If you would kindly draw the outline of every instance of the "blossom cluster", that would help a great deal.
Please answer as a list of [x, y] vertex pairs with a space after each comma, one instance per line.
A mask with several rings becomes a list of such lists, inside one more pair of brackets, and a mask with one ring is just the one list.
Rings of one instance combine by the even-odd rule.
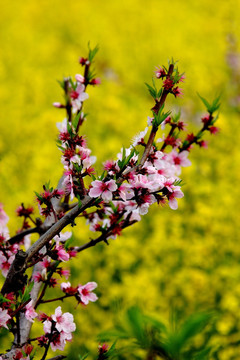
[[54, 315], [49, 317], [42, 313], [40, 317], [44, 324], [43, 328], [45, 335], [44, 335], [38, 339], [40, 346], [45, 346], [43, 345], [50, 341], [50, 345], [53, 351], [55, 351], [58, 349], [63, 351], [66, 343], [66, 341], [72, 341], [72, 332], [76, 331], [76, 326], [73, 320], [73, 316], [70, 312], [62, 313], [61, 305], [56, 308]]

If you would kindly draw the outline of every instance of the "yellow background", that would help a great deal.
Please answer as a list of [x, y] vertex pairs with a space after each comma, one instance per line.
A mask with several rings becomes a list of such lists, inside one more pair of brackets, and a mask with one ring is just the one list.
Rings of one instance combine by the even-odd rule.
[[[98, 170], [104, 160], [115, 157], [122, 145], [127, 146], [134, 135], [145, 128], [152, 103], [144, 82], [150, 82], [156, 65], [165, 65], [171, 57], [179, 61], [180, 72], [185, 72], [184, 99], [169, 100], [167, 108], [177, 110], [182, 107], [182, 120], [189, 120], [192, 128], [196, 128], [204, 111], [196, 92], [211, 100], [222, 91], [222, 104], [219, 125], [221, 129], [217, 136], [208, 136], [209, 150], [195, 148], [191, 155], [192, 167], [183, 171], [185, 198], [179, 201], [179, 210], [175, 212], [167, 208], [155, 208], [137, 225], [107, 247], [100, 245], [83, 253], [74, 262], [74, 284], [97, 280], [99, 301], [85, 308], [77, 307], [70, 301], [66, 302], [65, 309], [74, 313], [78, 328], [74, 342], [67, 348], [71, 353], [71, 359], [75, 359], [78, 352], [83, 354], [86, 349], [94, 350], [97, 346], [96, 337], [99, 331], [110, 327], [118, 308], [123, 309], [137, 303], [150, 313], [156, 313], [167, 321], [172, 306], [183, 316], [202, 309], [216, 309], [220, 315], [212, 341], [219, 348], [218, 355], [221, 360], [240, 359], [240, 320], [239, 311], [240, 303], [239, 188], [239, 106], [234, 99], [239, 95], [239, 23], [240, 1], [176, 0], [170, 1], [150, 0], [92, 1], [64, 0], [23, 1], [12, 0], [1, 5], [0, 26], [1, 51], [0, 60], [0, 97], [1, 101], [0, 124], [0, 199], [10, 217], [11, 235], [21, 224], [15, 217], [15, 210], [22, 201], [26, 206], [35, 203], [34, 191], [41, 192], [43, 184], [49, 181], [55, 186], [62, 172], [60, 153], [55, 144], [57, 133], [56, 123], [62, 120], [65, 114], [51, 105], [55, 101], [61, 101], [62, 92], [56, 81], [68, 75], [73, 76], [81, 71], [77, 58], [87, 55], [87, 45], [89, 41], [92, 47], [98, 44], [100, 49], [95, 62], [95, 68], [102, 81], [101, 86], [89, 90], [90, 99], [86, 101], [87, 121], [82, 129], [93, 152], [98, 158]], [[86, 243], [89, 235], [82, 224], [73, 230], [78, 244]], [[238, 68], [231, 69], [227, 60], [232, 53], [238, 59]]]

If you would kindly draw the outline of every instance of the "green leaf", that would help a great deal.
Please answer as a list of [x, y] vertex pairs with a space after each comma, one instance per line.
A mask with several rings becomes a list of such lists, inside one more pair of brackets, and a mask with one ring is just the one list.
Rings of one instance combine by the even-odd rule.
[[114, 339], [129, 339], [130, 337], [128, 331], [125, 330], [127, 329], [121, 328], [116, 326], [116, 329], [107, 331], [104, 331], [99, 334], [98, 337], [100, 341], [108, 341]]
[[89, 52], [88, 58], [91, 63], [97, 53], [99, 49], [99, 46], [98, 45], [93, 49], [90, 48], [90, 43], [88, 44]]
[[76, 90], [77, 86], [77, 83], [74, 83], [71, 77], [69, 77], [68, 80], [73, 90]]
[[217, 110], [218, 110], [221, 104], [220, 105], [220, 101], [221, 95], [217, 96], [213, 101], [211, 105], [205, 98], [204, 98], [197, 93], [199, 97], [202, 101], [206, 108], [209, 113], [211, 114]]
[[182, 179], [177, 179], [179, 180], [176, 179], [173, 184], [175, 185], [173, 186], [178, 186], [182, 185]]
[[72, 129], [72, 128], [69, 122], [67, 120], [67, 130], [70, 136], [72, 137], [73, 134]]
[[79, 120], [81, 116], [81, 112], [79, 112], [74, 118], [72, 121], [72, 125], [74, 130], [76, 131], [79, 121]]
[[116, 348], [117, 339], [112, 345], [108, 351], [107, 351], [106, 355], [106, 359], [112, 359], [117, 356], [119, 352]]
[[89, 353], [86, 353], [86, 354], [82, 356], [81, 355], [77, 356], [79, 357], [79, 360], [84, 360], [88, 357]]
[[202, 101], [205, 106], [207, 109], [207, 111], [210, 107], [210, 105], [207, 100], [203, 98], [200, 94], [197, 93], [197, 94]]
[[194, 356], [193, 360], [208, 360], [211, 352], [212, 350], [212, 348], [210, 347], [208, 347], [199, 352]]
[[163, 90], [161, 87], [157, 94], [157, 98], [160, 98], [162, 94]]
[[78, 206], [81, 207], [82, 206], [82, 202], [79, 194], [77, 194], [76, 197], [78, 200]]
[[0, 303], [6, 302], [10, 302], [12, 301], [6, 298], [1, 294], [0, 295]]
[[172, 327], [172, 331], [170, 331], [167, 337], [166, 345], [165, 347], [168, 352], [174, 356], [179, 356], [184, 348], [189, 344], [189, 340], [193, 337], [202, 332], [204, 328], [209, 322], [212, 317], [212, 315], [208, 313], [197, 313], [199, 314], [194, 314], [186, 319], [184, 323], [180, 326], [177, 326], [178, 320], [174, 318], [174, 323]]
[[99, 178], [101, 181], [104, 179], [105, 175], [105, 169]]
[[127, 317], [128, 321], [132, 334], [132, 336], [136, 338], [141, 346], [144, 348], [148, 342], [147, 343], [147, 338], [145, 333], [143, 325], [144, 325], [142, 313], [141, 313], [139, 308], [137, 307], [131, 307], [127, 312]]
[[71, 246], [74, 241], [75, 240], [73, 236], [72, 236], [65, 242], [64, 247], [66, 250], [70, 247], [71, 247]]
[[162, 106], [157, 114], [153, 113], [154, 117], [154, 118], [153, 122], [154, 126], [158, 127], [171, 113], [171, 111], [165, 112], [167, 113], [162, 112], [163, 108], [163, 106]]
[[155, 99], [157, 98], [157, 90], [153, 88], [153, 87], [146, 83], [145, 84], [147, 87], [151, 96]]
[[57, 81], [60, 85], [63, 90], [65, 89], [65, 82], [63, 81], [57, 80]]
[[24, 302], [28, 301], [30, 298], [30, 293], [34, 285], [34, 282], [30, 282], [29, 286], [26, 286], [21, 301]]
[[34, 192], [37, 198], [41, 201], [44, 199], [40, 196], [40, 194], [35, 191]]
[[177, 123], [181, 116], [181, 112], [179, 109], [179, 112], [177, 114], [173, 115], [172, 116], [172, 121], [176, 123]]

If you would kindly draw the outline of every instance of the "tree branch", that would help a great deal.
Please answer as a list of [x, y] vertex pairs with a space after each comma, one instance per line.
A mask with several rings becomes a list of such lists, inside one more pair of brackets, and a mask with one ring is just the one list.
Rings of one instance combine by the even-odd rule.
[[88, 196], [85, 196], [80, 207], [79, 204], [78, 204], [58, 221], [45, 233], [33, 244], [27, 252], [27, 261], [28, 261], [55, 236], [59, 234], [61, 230], [69, 224], [73, 224], [76, 217], [87, 208], [93, 205], [95, 201], [96, 200]]

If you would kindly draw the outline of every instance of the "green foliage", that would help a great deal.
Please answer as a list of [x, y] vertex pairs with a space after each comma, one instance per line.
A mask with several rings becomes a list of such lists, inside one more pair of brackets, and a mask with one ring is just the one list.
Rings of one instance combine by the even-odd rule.
[[79, 121], [79, 120], [81, 116], [81, 112], [79, 112], [79, 114], [78, 112], [72, 121], [72, 125], [74, 130], [76, 131]]
[[9, 302], [10, 302], [10, 300], [6, 298], [1, 294], [0, 295], [0, 303]]
[[88, 45], [89, 49], [89, 53], [88, 58], [90, 62], [92, 62], [95, 56], [99, 50], [99, 46], [97, 45], [95, 48], [91, 49], [90, 46], [90, 42]]
[[132, 148], [132, 149], [129, 155], [127, 157], [126, 150], [123, 146], [122, 153], [122, 159], [120, 160], [118, 160], [118, 165], [120, 169], [120, 170], [124, 170], [126, 166], [127, 166], [129, 162], [132, 158], [137, 152], [135, 148]]
[[84, 355], [83, 356], [79, 355], [79, 360], [85, 360], [88, 356], [89, 354], [88, 353]]
[[24, 303], [30, 299], [30, 293], [34, 285], [34, 282], [30, 282], [28, 286], [26, 286], [23, 293], [21, 292], [23, 291], [19, 291], [19, 298], [20, 296], [19, 301], [20, 303]]
[[158, 91], [156, 85], [155, 80], [156, 79], [152, 78], [152, 82], [153, 86], [152, 86], [147, 83], [144, 84], [147, 86], [147, 87], [150, 94], [153, 98], [155, 100], [160, 98], [162, 94], [162, 86]]
[[221, 104], [220, 103], [221, 95], [217, 96], [213, 101], [211, 105], [205, 98], [204, 98], [198, 94], [199, 98], [201, 99], [203, 103], [206, 107], [207, 111], [211, 114], [212, 114], [217, 110], [218, 110]]
[[158, 127], [171, 113], [171, 111], [163, 112], [164, 106], [163, 104], [162, 106], [159, 110], [157, 114], [154, 111], [153, 114], [154, 118], [153, 122], [153, 126]]
[[133, 345], [137, 348], [144, 349], [149, 355], [151, 352], [153, 359], [158, 358], [170, 360], [207, 359], [211, 351], [211, 348], [205, 346], [199, 349], [194, 347], [192, 340], [199, 334], [203, 334], [207, 325], [209, 325], [213, 318], [213, 314], [209, 313], [197, 313], [188, 317], [186, 320], [181, 323], [180, 320], [173, 316], [172, 321], [169, 327], [167, 327], [160, 321], [156, 318], [144, 315], [142, 311], [137, 307], [132, 307], [127, 310], [124, 319], [115, 324], [114, 330], [102, 332], [100, 335], [100, 341], [108, 341], [114, 339], [118, 339], [118, 347], [121, 340], [132, 340], [129, 344], [129, 349], [127, 345], [125, 351], [128, 352], [127, 356], [129, 357], [132, 351], [131, 348]]

